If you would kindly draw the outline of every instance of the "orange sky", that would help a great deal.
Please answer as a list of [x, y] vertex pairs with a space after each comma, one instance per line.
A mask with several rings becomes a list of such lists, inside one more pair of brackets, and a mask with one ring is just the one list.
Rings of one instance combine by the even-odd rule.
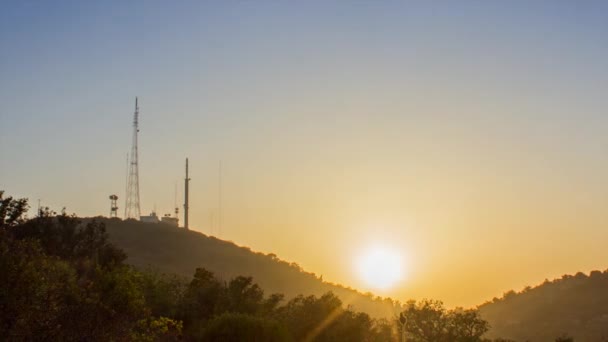
[[[118, 194], [121, 213], [124, 208], [125, 154], [130, 150], [132, 110], [135, 96], [140, 98], [140, 179], [143, 214], [156, 208], [160, 215], [173, 211], [175, 182], [181, 207], [184, 158], [191, 158], [191, 227], [292, 261], [328, 280], [366, 289], [353, 268], [353, 261], [373, 242], [401, 250], [407, 261], [406, 279], [386, 294], [401, 300], [426, 297], [444, 300], [448, 306], [479, 304], [510, 289], [518, 289], [569, 273], [608, 268], [608, 133], [607, 97], [608, 67], [606, 4], [600, 1], [582, 6], [569, 2], [463, 2], [447, 4], [395, 2], [220, 3], [183, 1], [179, 4], [77, 3], [14, 4], [0, 9], [0, 161], [0, 189], [45, 205], [86, 216], [108, 215], [110, 193]], [[218, 228], [218, 161], [223, 165], [223, 226]]]

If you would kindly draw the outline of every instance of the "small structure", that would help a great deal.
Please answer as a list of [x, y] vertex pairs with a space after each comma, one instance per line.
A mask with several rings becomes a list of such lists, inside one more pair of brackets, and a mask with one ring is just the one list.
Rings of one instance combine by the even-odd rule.
[[179, 220], [177, 217], [173, 217], [169, 214], [165, 214], [161, 219], [161, 223], [170, 225], [178, 228]]
[[141, 222], [150, 223], [159, 223], [160, 221], [158, 217], [154, 211], [148, 216], [140, 216], [140, 220]]
[[116, 218], [117, 216], [117, 212], [118, 208], [117, 204], [118, 196], [116, 195], [110, 195], [109, 198], [111, 200], [111, 204], [110, 217], [112, 218]]

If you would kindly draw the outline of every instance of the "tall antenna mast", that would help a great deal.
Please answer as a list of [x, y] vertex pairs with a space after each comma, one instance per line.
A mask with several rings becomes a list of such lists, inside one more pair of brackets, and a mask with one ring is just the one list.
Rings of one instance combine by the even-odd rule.
[[188, 223], [189, 223], [188, 219], [189, 209], [189, 182], [190, 180], [188, 172], [188, 158], [186, 158], [186, 165], [185, 172], [186, 170], [185, 185], [185, 194], [184, 211], [184, 227], [185, 229], [189, 229]]
[[222, 209], [222, 162], [220, 159], [219, 163], [218, 172], [218, 237], [221, 236], [222, 230], [222, 223], [223, 219], [222, 214], [223, 214]]
[[133, 126], [133, 138], [130, 158], [128, 179], [125, 210], [125, 219], [139, 219], [141, 215], [140, 208], [138, 161], [138, 117], [139, 115], [138, 100], [136, 96]]

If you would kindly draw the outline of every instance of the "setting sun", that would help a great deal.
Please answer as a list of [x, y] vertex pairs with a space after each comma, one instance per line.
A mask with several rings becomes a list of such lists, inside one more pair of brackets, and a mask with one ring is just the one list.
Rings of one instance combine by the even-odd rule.
[[403, 268], [403, 259], [401, 254], [396, 250], [385, 246], [377, 245], [367, 249], [357, 258], [355, 267], [360, 279], [368, 286], [377, 290], [385, 290], [395, 286], [402, 279], [404, 271]]

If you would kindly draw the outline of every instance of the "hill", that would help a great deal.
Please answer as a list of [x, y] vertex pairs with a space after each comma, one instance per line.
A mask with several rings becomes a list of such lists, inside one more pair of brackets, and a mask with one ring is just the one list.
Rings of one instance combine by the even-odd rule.
[[481, 316], [490, 323], [491, 329], [487, 337], [498, 337], [507, 338], [518, 341], [554, 341], [556, 337], [566, 334], [574, 338], [576, 342], [595, 341], [608, 341], [608, 270], [603, 272], [593, 271], [588, 275], [579, 272], [575, 275], [564, 275], [561, 279], [547, 280], [542, 284], [533, 288], [529, 287], [520, 292], [511, 291], [504, 294], [502, 298], [484, 304], [479, 307]]
[[295, 263], [290, 263], [279, 259], [276, 255], [259, 253], [230, 242], [207, 236], [199, 232], [191, 231], [162, 224], [143, 223], [134, 220], [123, 221], [119, 219], [95, 218], [105, 224], [111, 242], [126, 252], [128, 256], [127, 262], [139, 268], [151, 268], [164, 273], [173, 274], [191, 278], [197, 267], [202, 267], [216, 274], [219, 278], [227, 280], [240, 275], [253, 277], [255, 282], [259, 284], [267, 294], [274, 293], [282, 293], [289, 299], [300, 294], [319, 296], [329, 291], [337, 295], [346, 305], [350, 305], [356, 310], [365, 312], [376, 318], [393, 318], [401, 311], [401, 304], [388, 298], [383, 299], [369, 294], [363, 294], [353, 289], [323, 281], [313, 273], [306, 272]]

